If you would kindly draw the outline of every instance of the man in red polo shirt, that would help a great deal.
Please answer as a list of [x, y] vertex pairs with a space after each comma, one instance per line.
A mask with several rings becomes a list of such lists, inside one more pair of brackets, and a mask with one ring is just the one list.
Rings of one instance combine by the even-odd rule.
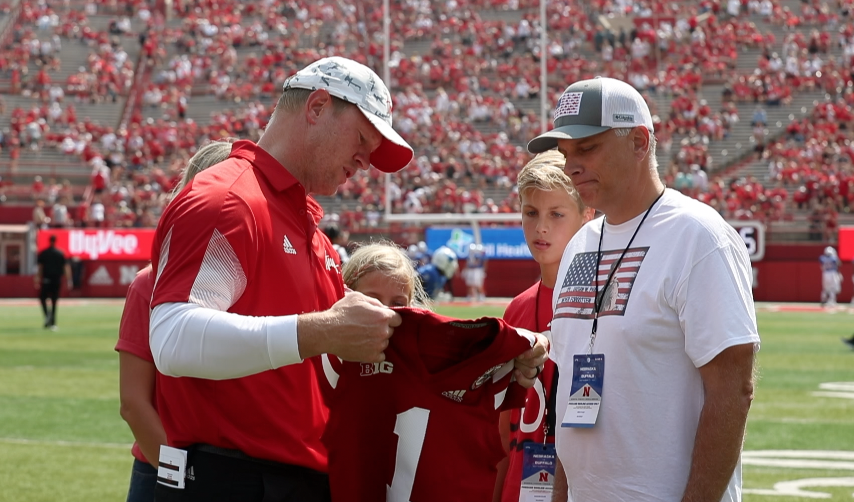
[[[329, 501], [326, 451], [320, 441], [328, 414], [318, 389], [313, 357], [326, 352], [350, 361], [381, 362], [393, 328], [401, 323], [400, 315], [358, 292], [345, 295], [332, 243], [316, 228], [323, 210], [308, 194], [332, 195], [356, 171], [374, 166], [387, 173], [406, 167], [413, 155], [410, 147], [391, 127], [391, 95], [374, 71], [352, 60], [334, 57], [317, 61], [289, 78], [269, 124], [257, 144], [246, 141], [234, 142], [230, 158], [198, 175], [165, 210], [157, 229], [152, 258], [156, 280], [151, 306], [150, 342], [153, 358], [160, 371], [158, 405], [170, 445], [182, 450], [162, 449], [156, 500]], [[541, 341], [517, 362], [517, 380], [529, 386], [544, 361], [545, 344]]]
[[379, 362], [399, 316], [372, 299], [357, 293], [345, 295], [333, 247], [316, 227], [324, 213], [309, 193], [330, 195], [352, 175], [373, 165], [388, 173], [408, 165], [413, 150], [391, 127], [391, 96], [380, 79], [369, 68], [344, 58], [330, 58], [314, 63], [290, 78], [263, 137], [256, 143], [236, 141], [230, 158], [194, 180], [166, 209], [158, 227], [152, 256], [156, 281], [151, 307], [151, 349], [161, 373], [159, 404], [170, 445], [189, 449], [184, 490], [168, 484], [158, 485], [157, 500], [267, 500], [272, 492], [292, 493], [295, 500], [324, 500], [326, 453], [320, 441], [328, 413], [317, 388], [312, 356], [328, 352], [350, 360]]

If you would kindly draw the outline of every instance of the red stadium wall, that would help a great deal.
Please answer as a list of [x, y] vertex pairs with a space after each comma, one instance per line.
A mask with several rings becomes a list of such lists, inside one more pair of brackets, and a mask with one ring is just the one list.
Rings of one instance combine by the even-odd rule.
[[[753, 264], [755, 281], [754, 298], [758, 301], [795, 302], [816, 302], [820, 301], [821, 279], [818, 259], [825, 245], [767, 245], [764, 260]], [[138, 270], [147, 265], [146, 260], [84, 260], [80, 288], [68, 294], [64, 289], [63, 296], [82, 297], [124, 297], [128, 286]], [[491, 260], [488, 264], [485, 288], [488, 296], [499, 297], [512, 297], [534, 283], [539, 278], [539, 268], [535, 262], [526, 260]], [[36, 297], [31, 276], [0, 276], [0, 297]], [[851, 262], [845, 262], [842, 267], [843, 287], [838, 299], [840, 303], [850, 302], [853, 292], [852, 277], [854, 270]], [[451, 287], [455, 296], [462, 297], [466, 295], [465, 285], [459, 274], [453, 279]], [[461, 268], [466, 266], [463, 260]]]
[[84, 270], [82, 276], [82, 287], [80, 296], [87, 297], [125, 297], [128, 287], [135, 277], [138, 271], [147, 266], [149, 262], [145, 261], [84, 261]]
[[[125, 296], [129, 285], [138, 271], [147, 265], [148, 261], [133, 260], [129, 261], [101, 261], [83, 260], [79, 288], [69, 292], [63, 283], [60, 297], [110, 297], [121, 298]], [[33, 276], [0, 276], [0, 298], [16, 298], [37, 297], [38, 293], [33, 284]]]
[[[755, 284], [753, 292], [755, 301], [795, 302], [819, 302], [821, 290], [821, 273], [818, 260], [825, 246], [812, 244], [806, 245], [793, 244], [789, 245], [779, 245], [768, 244], [765, 249], [765, 255], [762, 261], [753, 263]], [[522, 260], [490, 260], [488, 264], [485, 285], [487, 296], [504, 297], [511, 297], [527, 288], [539, 278], [539, 268], [535, 262]], [[849, 302], [854, 292], [852, 277], [854, 270], [850, 261], [842, 265], [843, 284], [842, 291], [838, 298], [838, 302]], [[452, 282], [452, 290], [455, 296], [466, 296], [465, 282], [457, 275]], [[464, 268], [464, 260], [460, 266]]]
[[[818, 260], [824, 249], [824, 244], [812, 245], [768, 245], [763, 260], [754, 264], [754, 297], [756, 301], [799, 302], [819, 302], [821, 293], [821, 272]], [[850, 302], [852, 295], [852, 274], [854, 270], [851, 262], [843, 262], [841, 271], [842, 275], [842, 290], [837, 299], [840, 303]]]
[[33, 220], [33, 205], [5, 205], [0, 207], [0, 224], [20, 224], [29, 222]]

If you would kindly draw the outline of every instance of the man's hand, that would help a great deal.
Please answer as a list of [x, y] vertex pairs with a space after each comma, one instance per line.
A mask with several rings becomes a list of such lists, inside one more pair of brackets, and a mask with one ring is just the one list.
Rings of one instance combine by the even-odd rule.
[[326, 312], [299, 315], [297, 330], [301, 357], [305, 358], [324, 353], [333, 354], [345, 360], [370, 363], [385, 361], [384, 351], [394, 330], [402, 321], [401, 316], [374, 299], [357, 292], [349, 292]]
[[[536, 333], [527, 332], [536, 337], [536, 341], [532, 348], [523, 353], [515, 359], [515, 377], [519, 384], [525, 388], [532, 388], [548, 357], [549, 345], [549, 341], [544, 335]], [[519, 331], [526, 331], [519, 328], [515, 328]]]

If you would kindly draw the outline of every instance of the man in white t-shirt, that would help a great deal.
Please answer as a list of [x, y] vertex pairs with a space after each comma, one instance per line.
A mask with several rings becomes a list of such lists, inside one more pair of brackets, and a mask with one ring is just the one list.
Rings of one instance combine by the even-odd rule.
[[565, 173], [570, 176], [584, 203], [605, 215], [585, 225], [569, 243], [563, 255], [554, 292], [551, 358], [558, 364], [560, 377], [556, 405], [558, 468], [554, 500], [642, 502], [692, 500], [741, 501], [740, 456], [748, 410], [753, 397], [754, 354], [759, 345], [751, 287], [751, 267], [744, 244], [737, 233], [712, 208], [664, 187], [657, 173], [652, 117], [642, 96], [627, 83], [605, 77], [572, 83], [561, 96], [555, 110], [555, 128], [529, 142], [528, 150], [537, 153], [557, 147], [566, 158]]

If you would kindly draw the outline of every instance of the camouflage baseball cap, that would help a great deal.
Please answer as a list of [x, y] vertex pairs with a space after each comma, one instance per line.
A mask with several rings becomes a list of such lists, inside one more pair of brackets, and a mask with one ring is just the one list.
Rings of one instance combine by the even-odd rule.
[[528, 143], [528, 151], [532, 153], [540, 153], [557, 147], [557, 139], [578, 139], [595, 135], [613, 128], [629, 128], [643, 125], [652, 133], [654, 129], [650, 111], [644, 99], [637, 90], [626, 82], [611, 78], [595, 77], [597, 78], [575, 82], [566, 89], [559, 99], [554, 111], [554, 129], [538, 136]]
[[370, 122], [374, 125], [383, 137], [380, 147], [372, 153], [370, 160], [372, 165], [383, 172], [395, 172], [405, 167], [413, 158], [413, 149], [392, 127], [392, 100], [387, 87], [374, 71], [358, 62], [342, 57], [327, 57], [314, 62], [287, 79], [282, 89], [297, 88], [313, 90], [326, 89], [331, 95], [356, 105]]

